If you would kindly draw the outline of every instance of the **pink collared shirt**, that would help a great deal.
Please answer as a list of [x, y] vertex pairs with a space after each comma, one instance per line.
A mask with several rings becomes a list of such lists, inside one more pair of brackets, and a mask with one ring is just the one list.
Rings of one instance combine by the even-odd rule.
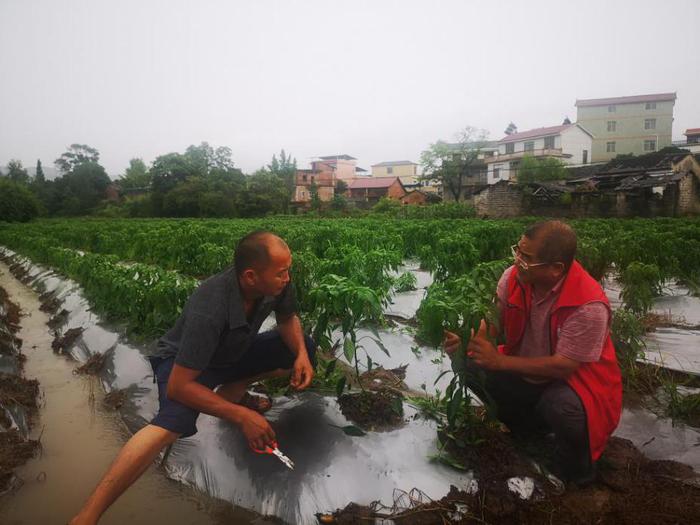
[[[606, 305], [601, 302], [592, 302], [578, 307], [562, 324], [555, 349], [550, 349], [549, 332], [549, 314], [559, 295], [564, 281], [563, 277], [544, 297], [537, 299], [533, 296], [530, 313], [517, 355], [524, 357], [545, 357], [555, 353], [582, 363], [598, 361], [605, 341], [609, 331], [610, 313]], [[512, 266], [505, 270], [498, 283], [497, 295], [499, 310], [507, 304], [507, 280], [513, 270]]]

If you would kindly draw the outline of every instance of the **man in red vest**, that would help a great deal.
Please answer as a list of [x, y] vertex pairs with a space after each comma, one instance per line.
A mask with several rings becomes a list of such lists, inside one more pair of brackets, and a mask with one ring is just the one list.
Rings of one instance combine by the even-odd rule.
[[[485, 321], [466, 347], [472, 370], [481, 377], [481, 391], [496, 407], [499, 419], [516, 434], [530, 434], [534, 432], [554, 433], [556, 459], [555, 470], [567, 480], [582, 485], [594, 479], [594, 466], [619, 421], [622, 402], [621, 374], [609, 332], [611, 313], [609, 302], [600, 285], [575, 261], [576, 235], [571, 227], [561, 221], [547, 221], [530, 226], [512, 249], [515, 263], [504, 272], [498, 284], [497, 301], [505, 344], [496, 347], [490, 338], [499, 335], [494, 326], [488, 335]], [[459, 336], [448, 331], [443, 345], [450, 356], [462, 347]]]

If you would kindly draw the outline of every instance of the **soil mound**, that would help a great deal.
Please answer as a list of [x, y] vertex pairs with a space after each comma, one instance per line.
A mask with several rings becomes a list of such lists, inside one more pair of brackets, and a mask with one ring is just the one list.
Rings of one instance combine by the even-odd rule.
[[[598, 480], [583, 489], [570, 485], [562, 495], [549, 491], [526, 501], [509, 491], [506, 484], [480, 483], [478, 492], [463, 490], [453, 486], [448, 494], [440, 500], [405, 505], [390, 515], [380, 510], [387, 508], [376, 502], [369, 506], [350, 505], [332, 515], [323, 516], [325, 523], [361, 524], [372, 518], [391, 518], [395, 524], [405, 525], [457, 523], [462, 524], [490, 524], [519, 525], [555, 523], [565, 525], [581, 524], [622, 525], [655, 525], [700, 524], [700, 486], [697, 476], [690, 467], [673, 461], [648, 459], [628, 440], [613, 437], [598, 465]], [[490, 469], [496, 473], [506, 468], [511, 476], [522, 475], [515, 466], [508, 466], [509, 457], [498, 458], [500, 446], [492, 447], [486, 442], [478, 448], [484, 457], [480, 467], [495, 460], [504, 466]], [[492, 472], [490, 480], [498, 479]]]

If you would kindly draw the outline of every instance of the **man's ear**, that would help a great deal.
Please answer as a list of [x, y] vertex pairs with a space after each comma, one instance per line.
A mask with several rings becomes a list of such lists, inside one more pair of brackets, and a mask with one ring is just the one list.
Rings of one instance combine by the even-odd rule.
[[242, 275], [241, 275], [245, 283], [249, 285], [253, 285], [256, 283], [257, 279], [257, 275], [255, 271], [250, 268], [243, 271]]

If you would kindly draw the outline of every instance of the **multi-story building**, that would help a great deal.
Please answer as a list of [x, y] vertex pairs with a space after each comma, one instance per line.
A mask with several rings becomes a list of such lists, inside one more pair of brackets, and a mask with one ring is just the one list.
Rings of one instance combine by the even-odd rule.
[[577, 108], [577, 121], [594, 136], [591, 158], [592, 162], [608, 161], [620, 154], [630, 154], [640, 155], [658, 150], [672, 143], [673, 110], [676, 98], [676, 93], [660, 93], [647, 95], [577, 100], [575, 104]]
[[367, 171], [365, 169], [357, 167], [356, 162], [357, 159], [345, 154], [340, 155], [322, 156], [311, 162], [312, 170], [316, 170], [320, 171], [329, 169], [334, 172], [336, 179], [347, 181], [360, 176], [366, 175]]
[[371, 173], [373, 177], [384, 177], [388, 176], [409, 177], [416, 177], [418, 164], [407, 160], [401, 161], [385, 161], [371, 166]]
[[680, 141], [674, 141], [673, 146], [689, 150], [692, 153], [700, 153], [700, 128], [688, 128], [684, 133], [686, 140]]
[[487, 166], [487, 184], [494, 184], [502, 180], [510, 180], [515, 178], [522, 159], [526, 156], [537, 158], [558, 158], [566, 165], [582, 165], [590, 162], [590, 154], [592, 146], [593, 136], [587, 129], [577, 123], [549, 127], [539, 128], [507, 135], [498, 142], [498, 153], [483, 159]]
[[335, 194], [336, 179], [333, 170], [323, 165], [319, 165], [316, 169], [298, 169], [295, 176], [295, 191], [292, 200], [293, 203], [301, 205], [307, 205], [311, 202], [313, 191], [317, 191], [319, 198], [322, 202], [327, 202], [332, 200]]

